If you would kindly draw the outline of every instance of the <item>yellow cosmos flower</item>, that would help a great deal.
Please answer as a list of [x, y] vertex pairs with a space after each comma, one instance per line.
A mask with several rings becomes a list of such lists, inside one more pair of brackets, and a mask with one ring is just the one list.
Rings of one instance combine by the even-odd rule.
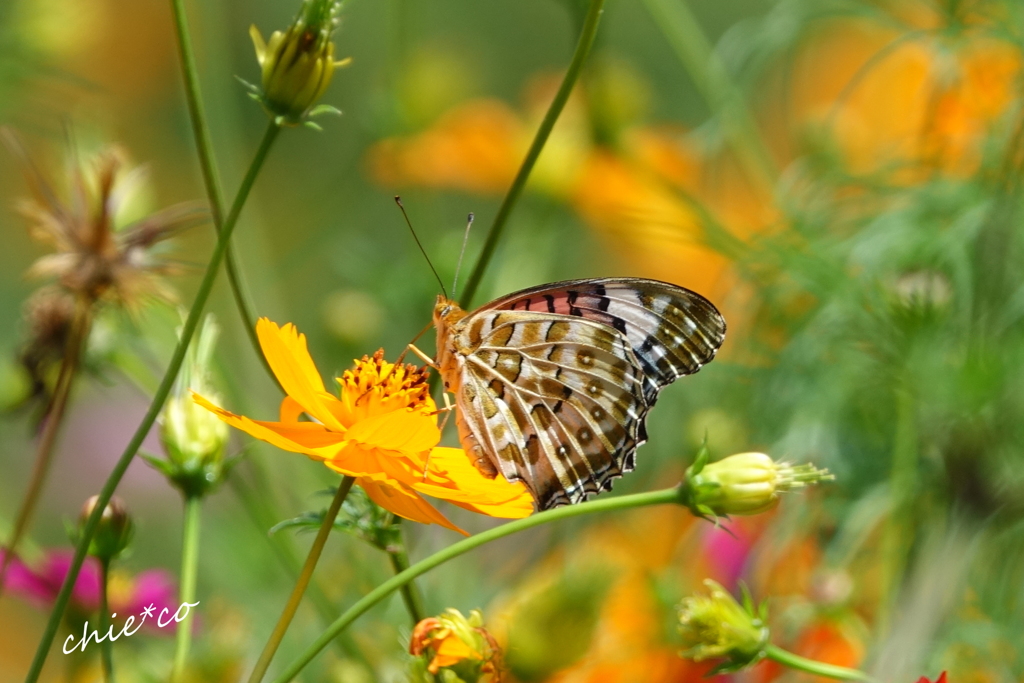
[[258, 321], [257, 334], [265, 357], [287, 395], [281, 403], [279, 422], [258, 421], [226, 411], [194, 393], [195, 401], [238, 429], [287, 451], [305, 454], [336, 472], [353, 477], [375, 503], [404, 518], [423, 523], [436, 523], [463, 533], [419, 494], [445, 499], [465, 509], [497, 517], [516, 518], [528, 516], [533, 510], [532, 498], [521, 483], [512, 484], [501, 478], [487, 479], [472, 466], [462, 449], [436, 447], [440, 438], [434, 402], [429, 395], [426, 371], [412, 365], [396, 366], [383, 360], [383, 351], [364, 358], [339, 378], [340, 391], [337, 396], [327, 391], [307, 348], [306, 339], [291, 323], [281, 327], [264, 318]]

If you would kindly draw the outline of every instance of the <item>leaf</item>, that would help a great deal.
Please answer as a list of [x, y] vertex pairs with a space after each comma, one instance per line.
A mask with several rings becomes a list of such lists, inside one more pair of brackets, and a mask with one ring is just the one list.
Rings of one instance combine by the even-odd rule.
[[308, 114], [309, 117], [316, 117], [325, 114], [330, 114], [340, 116], [342, 116], [342, 110], [328, 104], [320, 104], [311, 109]]

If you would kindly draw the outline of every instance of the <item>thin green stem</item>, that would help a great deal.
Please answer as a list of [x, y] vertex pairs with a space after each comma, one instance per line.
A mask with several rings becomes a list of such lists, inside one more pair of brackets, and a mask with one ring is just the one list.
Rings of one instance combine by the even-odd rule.
[[[205, 187], [215, 227], [219, 233], [223, 229], [224, 201], [208, 123], [203, 104], [196, 61], [188, 26], [183, 0], [171, 0], [189, 114]], [[255, 329], [255, 316], [245, 294], [245, 289], [236, 253], [233, 245], [229, 242], [226, 253], [226, 270], [232, 293], [243, 327], [256, 355], [272, 380], [280, 386], [262, 352]]]
[[290, 597], [249, 679], [249, 683], [259, 683], [263, 678], [297, 610], [314, 571], [341, 507], [355, 480], [350, 476], [345, 476], [342, 481], [312, 545], [302, 570]]
[[[265, 535], [267, 530], [283, 517], [276, 513], [272, 495], [266, 482], [264, 473], [257, 465], [252, 470], [257, 480], [252, 488], [238, 476], [232, 476], [228, 480], [256, 528]], [[287, 573], [297, 581], [301, 571], [301, 562], [296, 548], [291, 538], [283, 533], [270, 535], [271, 546], [275, 555]], [[320, 619], [325, 626], [331, 624], [337, 611], [315, 575], [307, 588], [307, 597], [319, 613]], [[363, 652], [353, 641], [349, 634], [344, 635], [336, 641], [340, 654], [370, 666]], [[249, 464], [254, 465], [254, 461], [250, 457]]]
[[[109, 635], [110, 619], [108, 594], [109, 582], [110, 559], [100, 559], [101, 570], [100, 583], [100, 603], [99, 626], [98, 631], [101, 637]], [[102, 670], [105, 683], [114, 683], [114, 676], [112, 656], [112, 641], [108, 636], [100, 644]]]
[[211, 292], [233, 230], [258, 174], [280, 130], [276, 123], [271, 122], [268, 127], [240, 187], [230, 212], [218, 237], [217, 242], [167, 370], [142, 421], [103, 486], [98, 501], [83, 530], [73, 559], [60, 590], [26, 678], [26, 683], [36, 683], [40, 675], [58, 629], [86, 555], [89, 544], [93, 538], [101, 515], [141, 444], [155, 422], [172, 388]]
[[713, 113], [719, 117], [734, 150], [749, 174], [767, 187], [772, 187], [779, 171], [746, 104], [744, 95], [733, 82], [726, 68], [708, 40], [685, 0], [645, 0], [648, 9]]
[[680, 487], [650, 492], [602, 499], [545, 511], [494, 528], [462, 540], [418, 562], [380, 585], [358, 601], [345, 612], [276, 679], [273, 683], [288, 683], [307, 665], [340, 633], [369, 609], [422, 574], [456, 557], [487, 543], [542, 524], [592, 513], [619, 510], [659, 504], [679, 503], [681, 499]]
[[83, 349], [88, 338], [92, 314], [92, 302], [80, 296], [76, 303], [75, 313], [50, 406], [45, 413], [43, 427], [37, 447], [32, 474], [25, 495], [19, 508], [11, 534], [0, 562], [0, 597], [2, 597], [5, 579], [10, 563], [16, 556], [20, 543], [29, 527], [50, 470], [57, 439], [78, 370]]
[[[402, 599], [409, 613], [414, 625], [420, 622], [427, 616], [423, 604], [422, 595], [414, 581], [411, 581], [401, 587]], [[401, 519], [396, 517], [394, 523], [398, 529], [399, 539], [399, 547], [387, 551], [392, 567], [396, 575], [400, 574], [409, 568], [409, 563]]]
[[[184, 502], [184, 510], [182, 552], [180, 579], [179, 604], [187, 603], [195, 604], [200, 530], [201, 496], [186, 496]], [[171, 678], [172, 683], [181, 680], [189, 654], [192, 630], [190, 615], [177, 625], [175, 654]]]
[[463, 304], [468, 306], [478, 288], [508, 219], [519, 198], [538, 159], [578, 79], [595, 39], [605, 0], [590, 0], [589, 8], [572, 59], [560, 86], [539, 127], [515, 178], [499, 208], [487, 235], [481, 254], [467, 283], [462, 299]]
[[765, 650], [767, 658], [790, 668], [821, 676], [842, 680], [869, 681], [873, 680], [869, 675], [859, 670], [828, 664], [805, 658], [782, 649], [770, 643]]

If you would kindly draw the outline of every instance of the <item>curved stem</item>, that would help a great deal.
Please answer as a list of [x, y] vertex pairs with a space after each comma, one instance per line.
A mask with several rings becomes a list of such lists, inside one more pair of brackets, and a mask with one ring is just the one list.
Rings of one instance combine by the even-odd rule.
[[782, 649], [770, 643], [765, 650], [767, 658], [790, 668], [821, 676], [842, 680], [867, 681], [874, 680], [867, 674], [858, 670], [829, 664], [805, 658]]
[[288, 683], [308, 664], [340, 633], [360, 616], [382, 600], [417, 577], [450, 560], [491, 541], [546, 523], [591, 513], [634, 508], [644, 506], [680, 502], [680, 487], [650, 492], [602, 499], [545, 511], [525, 518], [510, 522], [462, 540], [418, 562], [382, 584], [358, 601], [338, 618], [282, 675], [275, 679], [274, 683]]
[[89, 335], [92, 311], [92, 302], [84, 298], [79, 298], [76, 303], [75, 312], [51, 404], [44, 418], [44, 423], [37, 448], [31, 479], [18, 512], [6, 550], [0, 558], [0, 596], [2, 596], [6, 574], [10, 563], [16, 555], [20, 543], [29, 527], [50, 470], [57, 438], [78, 369], [82, 352]]
[[145, 415], [100, 492], [98, 501], [83, 530], [71, 564], [60, 590], [26, 678], [26, 683], [35, 683], [38, 679], [54, 639], [84, 560], [89, 544], [93, 538], [101, 515], [142, 442], [155, 422], [172, 388], [213, 287], [220, 264], [224, 257], [231, 234], [261, 167], [280, 130], [278, 125], [271, 121], [243, 180], [217, 242], [167, 370]]
[[572, 59], [561, 84], [538, 129], [520, 168], [501, 205], [490, 228], [479, 258], [467, 283], [462, 302], [467, 307], [477, 290], [510, 214], [517, 202], [557, 120], [560, 115], [581, 72], [594, 41], [605, 0], [590, 0], [589, 8]]
[[355, 480], [350, 476], [344, 476], [330, 507], [325, 515], [317, 535], [311, 547], [303, 568], [290, 597], [249, 679], [249, 683], [259, 683], [263, 678], [298, 608], [329, 535], [333, 528], [335, 520], [345, 499]]
[[[100, 564], [101, 571], [100, 582], [100, 598], [99, 633], [101, 637], [108, 635], [110, 620], [108, 595], [110, 559], [101, 559]], [[104, 683], [114, 683], [114, 678], [112, 658], [112, 640], [108, 637], [100, 643], [101, 659]]]
[[[180, 578], [179, 604], [188, 603], [195, 604], [200, 527], [201, 498], [197, 496], [186, 496], [184, 504], [183, 539], [182, 544], [182, 560]], [[191, 614], [177, 625], [175, 654], [171, 678], [172, 683], [181, 680], [187, 660], [190, 647], [192, 630]]]
[[645, 0], [648, 10], [688, 72], [713, 114], [719, 117], [735, 153], [752, 178], [767, 188], [773, 187], [778, 173], [777, 167], [740, 90], [732, 80], [724, 64], [708, 40], [685, 0]]
[[[183, 0], [171, 0], [188, 108], [204, 183], [215, 227], [219, 232], [223, 230], [224, 201], [208, 123], [203, 105], [196, 61], [189, 31]], [[281, 387], [262, 353], [255, 330], [255, 317], [246, 296], [237, 257], [233, 245], [229, 242], [225, 257], [226, 270], [232, 293], [245, 332], [258, 358], [271, 378]]]
[[[401, 587], [403, 601], [415, 626], [427, 616], [423, 604], [422, 595], [414, 581], [411, 581]], [[393, 570], [397, 576], [410, 567], [407, 553], [401, 518], [396, 517], [393, 524], [397, 526], [400, 544], [396, 549], [387, 551]]]

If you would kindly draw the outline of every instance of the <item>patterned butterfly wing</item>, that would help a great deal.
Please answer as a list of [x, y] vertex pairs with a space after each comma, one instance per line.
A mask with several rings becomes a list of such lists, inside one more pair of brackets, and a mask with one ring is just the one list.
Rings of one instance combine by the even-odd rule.
[[693, 373], [712, 358], [724, 339], [725, 323], [712, 304], [699, 295], [674, 285], [641, 279], [604, 279], [563, 282], [529, 289], [503, 297], [467, 315], [461, 312], [449, 326], [438, 314], [439, 362], [448, 388], [455, 392], [461, 441], [482, 471], [527, 483], [540, 509], [579, 502], [593, 493], [610, 489], [613, 479], [634, 468], [636, 448], [646, 440], [644, 420], [662, 388], [680, 376]]
[[724, 340], [726, 329], [726, 322], [713, 304], [699, 294], [678, 286], [658, 281], [636, 278], [608, 278], [559, 282], [523, 290], [493, 301], [483, 308], [536, 311], [581, 317], [611, 326], [625, 336], [642, 367], [645, 377], [645, 395], [651, 407], [662, 388], [684, 375], [693, 374], [713, 359]]
[[456, 398], [461, 441], [469, 452], [484, 457], [509, 480], [524, 480], [541, 509], [579, 502], [592, 493], [611, 488], [611, 481], [623, 473], [621, 453], [632, 453], [638, 444], [645, 407], [642, 376], [628, 343], [618, 332], [601, 323], [539, 313], [508, 311], [485, 315], [470, 315], [457, 334], [474, 351], [464, 356]]

